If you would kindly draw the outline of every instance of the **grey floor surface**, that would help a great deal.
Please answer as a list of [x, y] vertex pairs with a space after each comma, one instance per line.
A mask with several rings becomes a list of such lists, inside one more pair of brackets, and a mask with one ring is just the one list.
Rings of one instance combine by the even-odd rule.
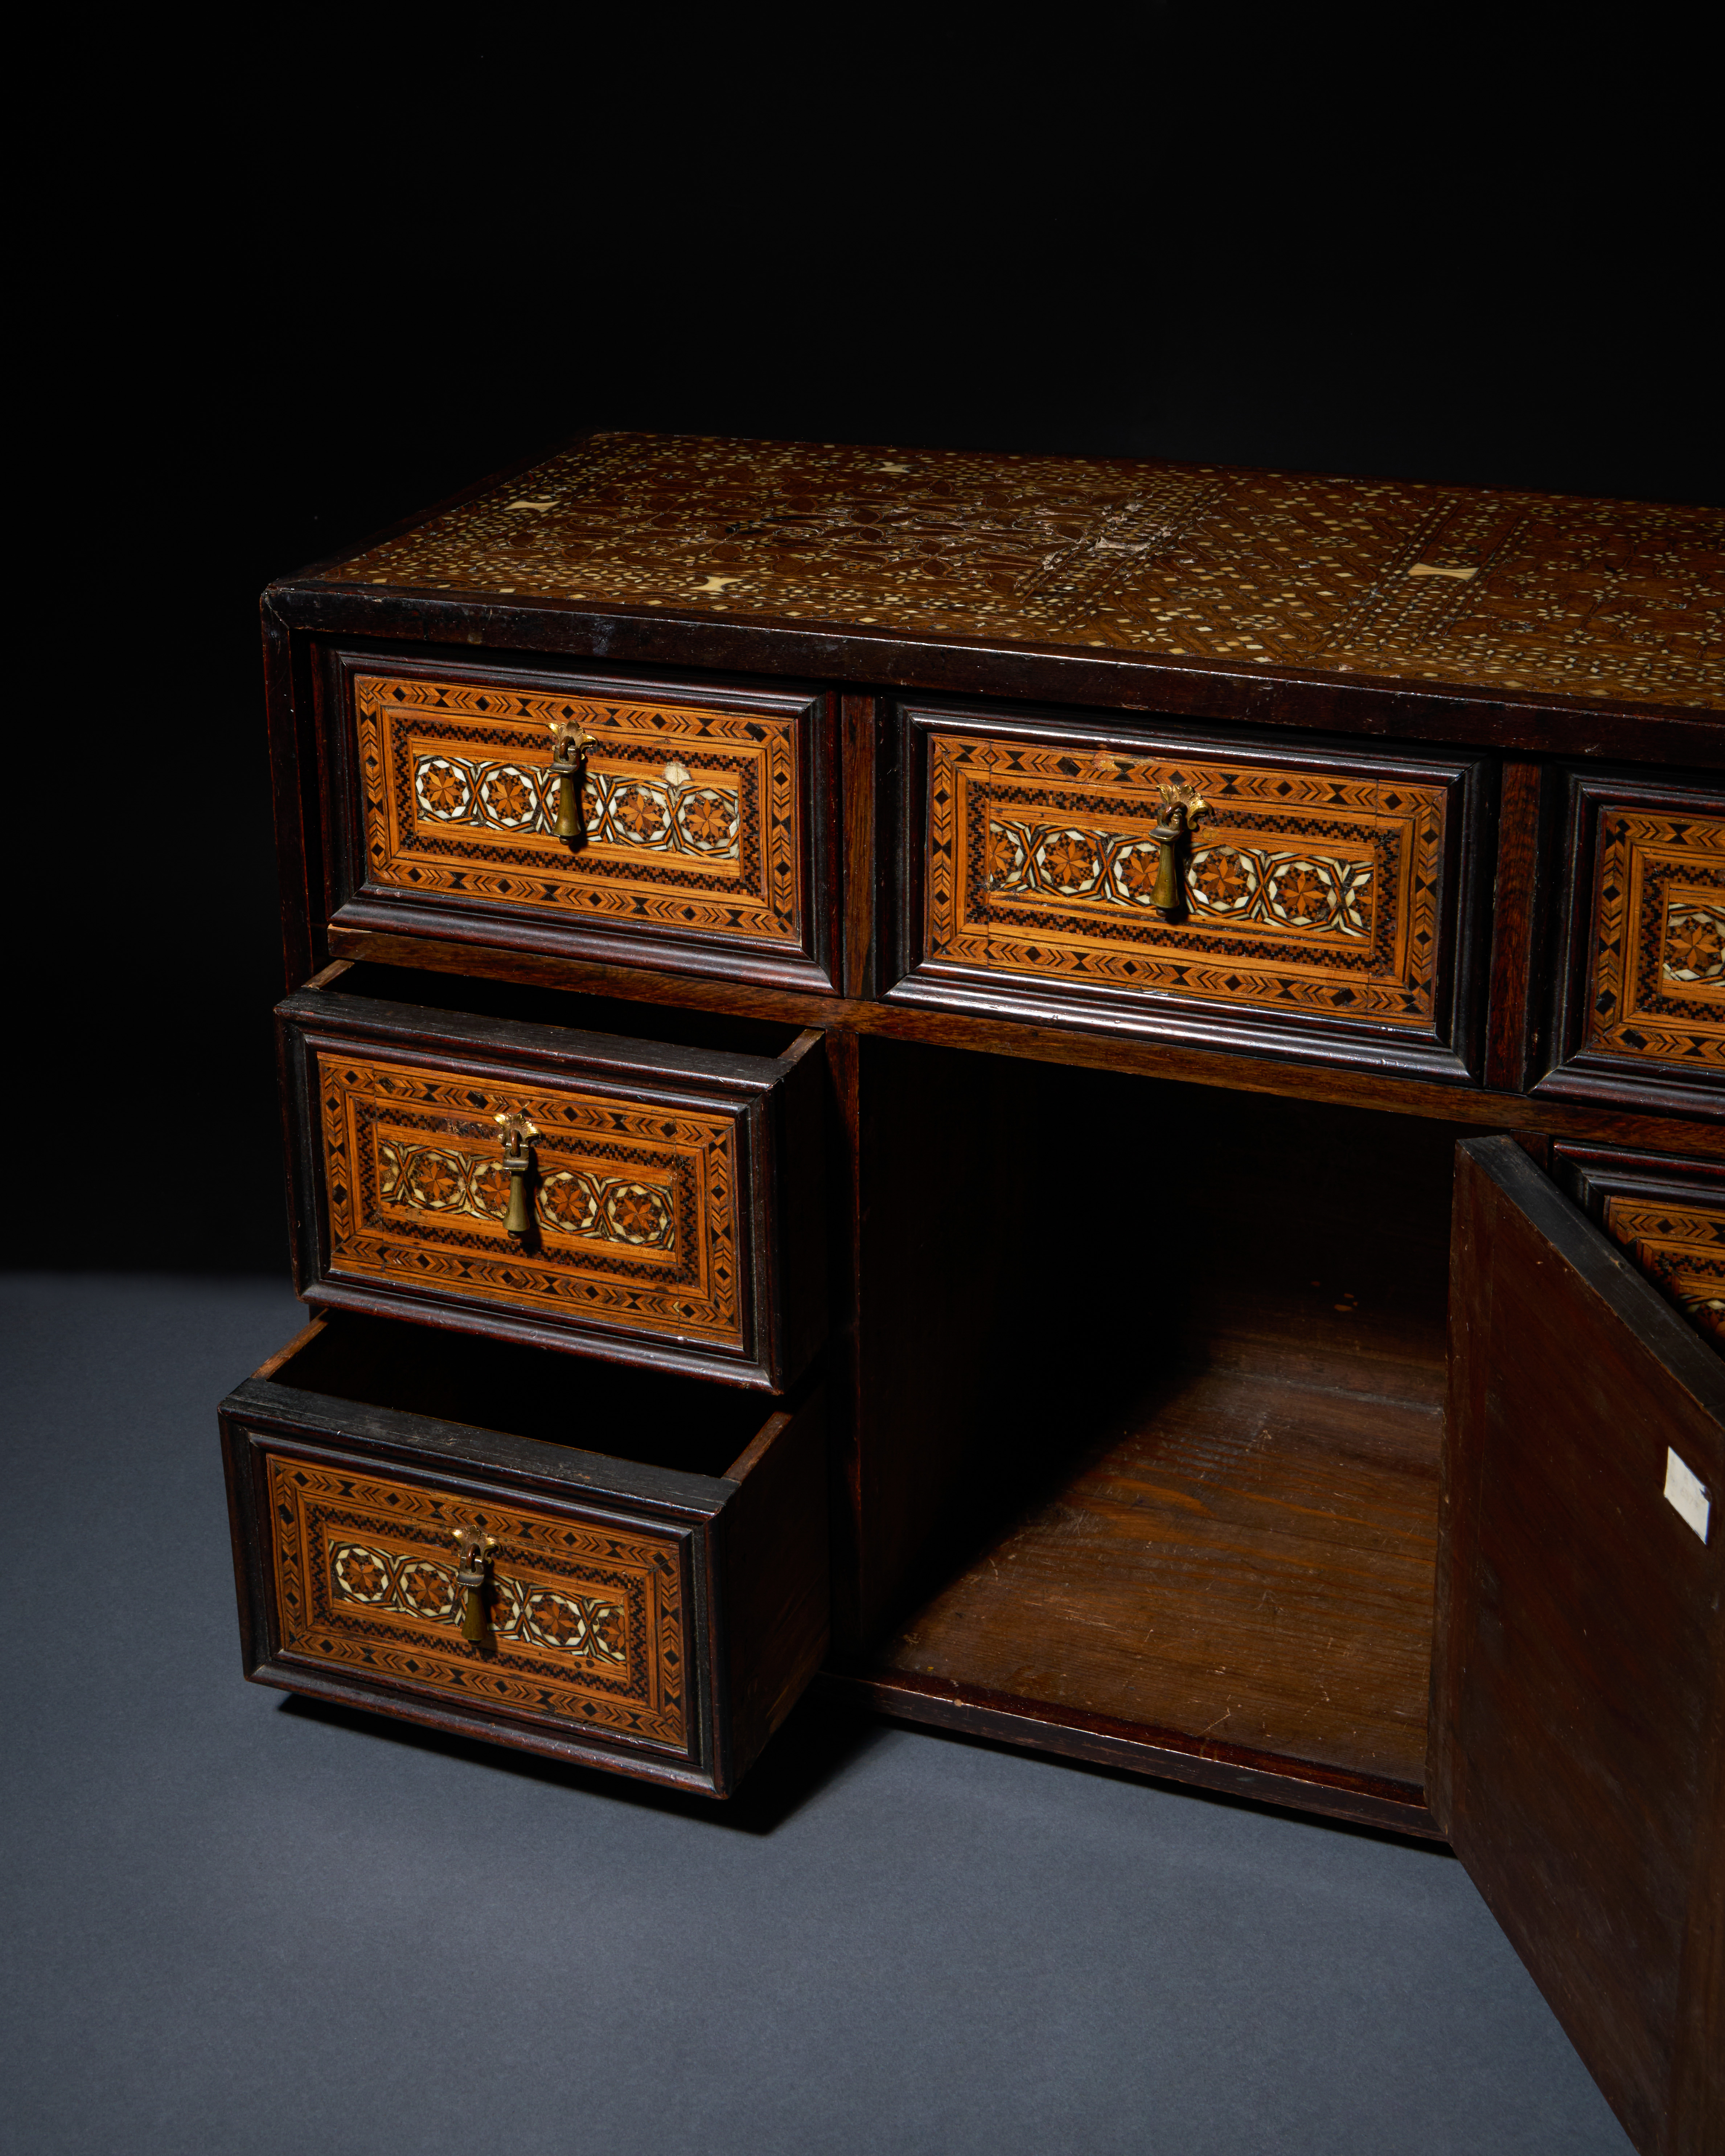
[[297, 1327], [302, 1315], [285, 1284], [18, 1276], [0, 1284], [5, 1323], [6, 1984], [0, 2140], [18, 2151], [433, 2156], [475, 2150], [758, 2156], [1314, 2153], [1312, 2156], [1622, 2156], [1629, 2143], [1461, 1868], [1448, 1855], [920, 1732], [803, 1710], [729, 1809], [670, 1798], [293, 1702], [240, 1681], [213, 1403]]

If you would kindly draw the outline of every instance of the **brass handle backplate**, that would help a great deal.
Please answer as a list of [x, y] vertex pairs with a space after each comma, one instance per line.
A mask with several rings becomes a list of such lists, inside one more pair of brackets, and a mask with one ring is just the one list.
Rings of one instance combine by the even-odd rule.
[[463, 1638], [472, 1644], [484, 1640], [488, 1624], [487, 1604], [492, 1558], [497, 1546], [495, 1539], [477, 1529], [463, 1527], [452, 1532], [458, 1559], [457, 1584], [461, 1591], [461, 1628]]
[[576, 721], [567, 717], [550, 721], [554, 744], [551, 768], [558, 778], [557, 803], [554, 829], [560, 839], [578, 839], [585, 835], [583, 800], [586, 752], [596, 740]]

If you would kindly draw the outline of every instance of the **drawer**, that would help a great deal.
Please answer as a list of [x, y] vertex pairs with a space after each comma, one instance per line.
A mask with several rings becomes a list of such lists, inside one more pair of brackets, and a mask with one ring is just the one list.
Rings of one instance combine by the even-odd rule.
[[1554, 1165], [1559, 1181], [1670, 1301], [1707, 1337], [1725, 1352], [1725, 1165], [1690, 1158], [1561, 1145], [1555, 1149]]
[[[794, 1380], [819, 1344], [825, 1322], [821, 1035], [367, 966], [336, 966], [280, 1005], [278, 1016], [290, 1138], [297, 1290], [313, 1306], [358, 1309], [777, 1390]], [[651, 1024], [652, 1038], [630, 1038], [618, 1029]]]
[[[341, 651], [327, 654], [320, 685], [319, 721], [331, 796], [326, 804], [331, 925], [826, 990], [831, 989], [827, 697], [810, 691], [685, 685]], [[579, 827], [561, 836], [557, 741], [587, 740], [575, 757]]]
[[1553, 1065], [1535, 1091], [1611, 1104], [1725, 1116], [1725, 792], [1716, 784], [1688, 786], [1603, 778], [1591, 773], [1570, 775]]
[[340, 1312], [321, 1317], [221, 1405], [244, 1670], [252, 1680], [593, 1766], [727, 1794], [819, 1666], [828, 1630], [826, 1470], [819, 1392], [775, 1404], [699, 1381], [578, 1363], [567, 1357]]
[[1206, 737], [1071, 720], [1028, 725], [1021, 719], [914, 709], [905, 713], [908, 887], [897, 999], [1125, 1030], [1203, 1045], [1266, 1050], [1452, 1080], [1475, 1070], [1482, 907], [1475, 897], [1489, 770], [1475, 759], [1430, 759]]

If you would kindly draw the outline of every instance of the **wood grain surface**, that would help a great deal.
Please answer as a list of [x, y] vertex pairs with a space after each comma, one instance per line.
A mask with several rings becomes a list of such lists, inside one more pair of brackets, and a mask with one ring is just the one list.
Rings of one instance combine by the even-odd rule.
[[[1720, 1988], [1725, 1890], [1717, 1804], [1725, 1730], [1725, 1548], [1718, 1501], [1725, 1486], [1725, 1367], [1602, 1234], [1507, 1139], [1465, 1143], [1456, 1181], [1450, 1312], [1450, 1370], [1431, 1717], [1430, 1781], [1435, 1815], [1638, 2148], [1650, 2156], [1712, 2156], [1725, 2128], [1725, 1997]], [[1671, 1453], [1713, 1494], [1706, 1541], [1664, 1496]]]
[[1138, 1727], [1173, 1751], [1214, 1747], [1403, 1785], [1413, 1798], [1423, 1785], [1442, 1388], [1435, 1372], [1409, 1383], [1408, 1365], [1335, 1361], [1291, 1372], [1276, 1351], [1259, 1348], [1232, 1364], [1158, 1378], [1073, 1457], [1055, 1432], [1047, 1492], [916, 1613], [870, 1665], [870, 1675], [900, 1673], [1029, 1705], [1054, 1724], [1065, 1709]]

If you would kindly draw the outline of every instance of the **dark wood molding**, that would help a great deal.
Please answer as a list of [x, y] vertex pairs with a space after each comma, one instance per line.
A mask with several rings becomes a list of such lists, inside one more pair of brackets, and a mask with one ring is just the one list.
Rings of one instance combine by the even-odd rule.
[[1163, 1741], [1138, 1727], [968, 1686], [947, 1687], [903, 1675], [854, 1674], [840, 1667], [826, 1672], [820, 1681], [824, 1696], [870, 1707], [902, 1720], [1022, 1748], [1058, 1751], [1062, 1756], [1273, 1805], [1285, 1806], [1422, 1839], [1442, 1839], [1419, 1789], [1275, 1761], [1224, 1743], [1201, 1745], [1169, 1732]]
[[341, 957], [468, 977], [480, 977], [667, 1005], [732, 1013], [785, 1024], [841, 1027], [856, 1034], [1050, 1062], [1127, 1071], [1189, 1083], [1325, 1101], [1455, 1122], [1539, 1130], [1581, 1139], [1704, 1152], [1720, 1142], [1717, 1125], [1651, 1108], [1620, 1111], [1388, 1075], [1378, 1075], [1140, 1038], [1096, 1035], [1075, 1025], [1055, 1027], [907, 1005], [726, 986], [626, 968], [487, 951], [411, 938], [332, 932], [330, 947]]

